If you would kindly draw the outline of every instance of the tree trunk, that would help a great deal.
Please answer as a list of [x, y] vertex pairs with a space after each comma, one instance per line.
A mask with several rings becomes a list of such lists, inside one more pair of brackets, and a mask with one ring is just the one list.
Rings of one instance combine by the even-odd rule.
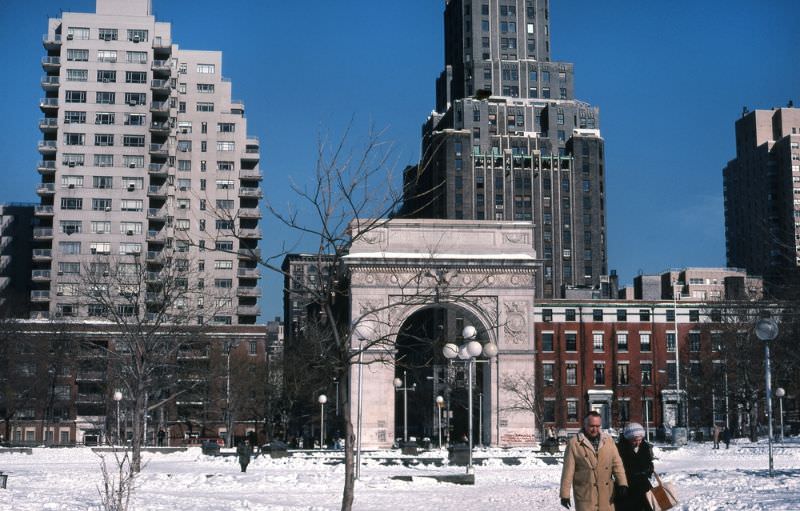
[[141, 469], [141, 448], [143, 432], [142, 427], [145, 410], [144, 399], [145, 390], [141, 385], [137, 390], [138, 392], [133, 401], [134, 405], [133, 414], [133, 435], [131, 445], [132, 449], [131, 464], [131, 471], [134, 473], [139, 473]]
[[[348, 390], [348, 397], [342, 401], [342, 410], [345, 421], [345, 479], [342, 500], [341, 511], [351, 511], [354, 498], [355, 464], [354, 456], [356, 439], [351, 418], [351, 401], [349, 397], [350, 393]], [[350, 380], [348, 377], [348, 389]]]

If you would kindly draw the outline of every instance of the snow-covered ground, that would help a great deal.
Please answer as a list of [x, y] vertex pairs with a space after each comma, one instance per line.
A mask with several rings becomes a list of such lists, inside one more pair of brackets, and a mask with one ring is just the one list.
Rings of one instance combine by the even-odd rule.
[[[132, 507], [138, 511], [173, 510], [216, 511], [222, 510], [317, 511], [339, 509], [344, 470], [342, 465], [320, 457], [297, 457], [278, 459], [259, 457], [250, 464], [247, 473], [241, 473], [234, 457], [209, 457], [202, 455], [198, 447], [184, 452], [171, 454], [145, 453], [146, 466], [139, 477]], [[469, 511], [508, 510], [559, 510], [558, 488], [561, 466], [547, 464], [530, 451], [486, 450], [477, 452], [478, 457], [491, 456], [483, 465], [476, 466], [476, 485], [468, 486], [437, 482], [433, 479], [419, 476], [464, 472], [462, 467], [384, 465], [367, 457], [362, 469], [362, 480], [356, 483], [355, 510], [446, 510]], [[800, 440], [774, 447], [775, 478], [768, 478], [767, 443], [737, 442], [730, 449], [712, 450], [709, 444], [695, 444], [676, 450], [656, 449], [656, 467], [663, 479], [676, 484], [683, 510], [800, 510]], [[0, 470], [10, 474], [7, 490], [0, 490], [0, 510], [98, 510], [98, 486], [101, 481], [98, 456], [88, 448], [60, 449], [36, 448], [32, 454], [0, 454]], [[503, 463], [500, 456], [524, 456], [520, 465], [510, 466]], [[411, 482], [396, 480], [392, 476], [414, 476]], [[368, 454], [385, 457], [393, 452]]]

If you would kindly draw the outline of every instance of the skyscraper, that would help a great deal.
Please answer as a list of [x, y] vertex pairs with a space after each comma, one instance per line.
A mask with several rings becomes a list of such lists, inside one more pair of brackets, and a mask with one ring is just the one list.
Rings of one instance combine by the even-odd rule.
[[404, 172], [405, 199], [402, 214], [417, 217], [484, 220], [518, 220], [535, 222], [534, 247], [544, 266], [537, 276], [537, 295], [545, 297], [561, 297], [566, 286], [600, 286], [602, 275], [607, 274], [605, 223], [604, 143], [599, 130], [599, 110], [574, 98], [573, 64], [551, 61], [549, 0], [447, 0], [445, 10], [445, 68], [436, 82], [436, 108], [424, 124], [421, 162]]
[[259, 275], [254, 257], [259, 239], [260, 199], [259, 140], [248, 135], [243, 103], [231, 99], [232, 83], [221, 75], [221, 52], [184, 50], [171, 41], [171, 24], [155, 21], [149, 0], [97, 0], [95, 13], [63, 13], [60, 18], [50, 20], [44, 38], [42, 120], [38, 123], [44, 137], [38, 145], [42, 159], [37, 168], [43, 179], [37, 190], [42, 202], [35, 212], [41, 226], [34, 231], [34, 263], [33, 317], [91, 316], [93, 309], [78, 301], [74, 284], [93, 261], [106, 256], [145, 267], [154, 280], [164, 265], [184, 262], [197, 272], [188, 286], [227, 289], [231, 299], [205, 320], [222, 324], [255, 324], [258, 313]]
[[763, 276], [766, 292], [780, 294], [791, 280], [786, 277], [797, 274], [800, 263], [800, 109], [790, 107], [767, 110], [745, 111], [735, 124], [736, 144], [736, 158], [729, 162], [723, 171], [727, 257], [728, 265], [746, 269], [749, 273]]

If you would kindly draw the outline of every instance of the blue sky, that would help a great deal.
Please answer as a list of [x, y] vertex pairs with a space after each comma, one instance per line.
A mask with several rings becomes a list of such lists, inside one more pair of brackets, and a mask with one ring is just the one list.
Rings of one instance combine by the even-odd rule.
[[[796, 0], [680, 0], [671, 2], [551, 0], [552, 59], [575, 63], [577, 97], [601, 108], [601, 127], [606, 145], [609, 268], [617, 270], [624, 285], [640, 272], [653, 273], [672, 267], [725, 265], [721, 169], [734, 154], [733, 124], [745, 105], [751, 109], [784, 106], [790, 98], [800, 103], [800, 67], [796, 63], [800, 37], [794, 24], [800, 10]], [[185, 49], [223, 50], [223, 74], [233, 80], [234, 97], [245, 101], [250, 133], [260, 137], [266, 197], [279, 206], [292, 201], [288, 180], [304, 183], [311, 173], [320, 132], [337, 138], [353, 120], [352, 141], [363, 140], [370, 125], [387, 129], [385, 138], [395, 144], [394, 158], [399, 168], [418, 159], [420, 126], [434, 106], [434, 81], [443, 66], [443, 0], [405, 0], [399, 2], [307, 0], [303, 2], [239, 0], [152, 0], [158, 20], [172, 22], [173, 40]], [[60, 10], [94, 12], [95, 0], [4, 0], [0, 2], [0, 40], [6, 72], [1, 84], [0, 118], [5, 119], [0, 144], [5, 168], [0, 173], [0, 202], [36, 202], [38, 128], [42, 45], [48, 17], [58, 17]], [[263, 320], [281, 314], [281, 280], [274, 277], [264, 279]], [[274, 253], [279, 240], [293, 243], [296, 237], [265, 218], [263, 250]]]

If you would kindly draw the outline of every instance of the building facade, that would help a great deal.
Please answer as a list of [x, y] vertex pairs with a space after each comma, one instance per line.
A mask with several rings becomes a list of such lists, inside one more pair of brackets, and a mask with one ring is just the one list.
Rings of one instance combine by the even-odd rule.
[[97, 0], [95, 13], [63, 12], [60, 18], [50, 19], [44, 41], [42, 110], [38, 193], [42, 200], [35, 213], [40, 225], [34, 232], [32, 310], [34, 318], [83, 317], [92, 314], [91, 304], [80, 303], [73, 292], [91, 263], [144, 265], [155, 281], [166, 265], [180, 263], [197, 271], [189, 285], [227, 290], [231, 298], [213, 317], [197, 319], [226, 324], [254, 324], [257, 318], [260, 274], [257, 268], [261, 192], [258, 139], [248, 135], [243, 103], [231, 99], [232, 83], [222, 76], [221, 52], [184, 50], [171, 40], [171, 24], [157, 21], [152, 14], [150, 0]]
[[[117, 325], [99, 322], [45, 322], [34, 320], [5, 323], [0, 334], [3, 338], [0, 352], [0, 437], [14, 444], [41, 445], [69, 445], [114, 442], [118, 431], [122, 439], [130, 439], [132, 432], [132, 404], [123, 391], [119, 405], [114, 400], [114, 391], [124, 389], [117, 378], [114, 352], [121, 347], [115, 340], [125, 337]], [[198, 330], [191, 343], [179, 347], [165, 366], [170, 368], [169, 386], [154, 388], [149, 396], [152, 403], [164, 402], [150, 413], [149, 426], [145, 438], [148, 445], [156, 445], [159, 428], [166, 432], [166, 445], [182, 445], [203, 437], [226, 436], [232, 425], [235, 436], [241, 438], [253, 431], [263, 440], [265, 431], [271, 431], [270, 403], [277, 400], [264, 385], [269, 368], [266, 328], [260, 325], [208, 326]], [[174, 398], [162, 400], [171, 393]]]
[[632, 299], [641, 300], [660, 300], [664, 299], [717, 302], [725, 300], [757, 300], [763, 298], [763, 279], [748, 274], [745, 269], [733, 268], [720, 268], [697, 267], [668, 270], [656, 275], [638, 275], [633, 279]]
[[601, 276], [608, 274], [606, 245], [604, 141], [600, 134], [599, 109], [574, 98], [574, 69], [571, 63], [551, 61], [549, 0], [447, 0], [445, 10], [445, 69], [436, 82], [436, 107], [423, 126], [422, 155], [419, 164], [404, 171], [405, 199], [402, 214], [409, 217], [485, 220], [516, 220], [535, 222], [533, 246], [544, 264], [535, 285], [539, 297], [560, 298], [567, 287], [601, 288]]
[[30, 310], [31, 281], [40, 275], [32, 272], [31, 267], [32, 239], [35, 226], [34, 209], [34, 204], [6, 204], [0, 206], [0, 311], [0, 315], [7, 317], [28, 317]]
[[728, 265], [746, 269], [750, 274], [763, 275], [768, 293], [793, 292], [783, 286], [789, 276], [797, 274], [800, 263], [800, 109], [793, 108], [790, 103], [789, 107], [766, 110], [745, 111], [735, 124], [736, 144], [736, 158], [730, 161], [723, 170], [727, 259]]

